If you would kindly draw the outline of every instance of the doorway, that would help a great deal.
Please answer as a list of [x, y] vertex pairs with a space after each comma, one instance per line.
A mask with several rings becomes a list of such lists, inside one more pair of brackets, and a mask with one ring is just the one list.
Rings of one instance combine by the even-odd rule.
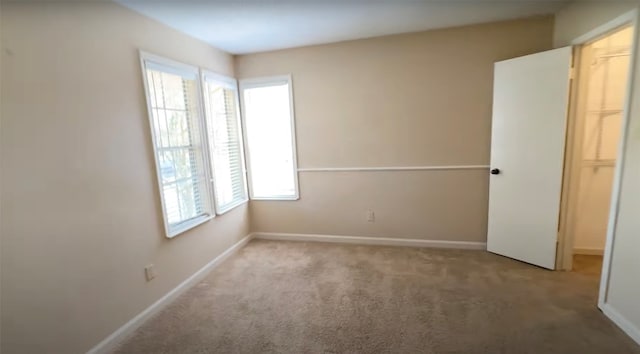
[[596, 276], [601, 272], [609, 223], [612, 195], [622, 130], [634, 32], [632, 26], [628, 25], [610, 32], [605, 35], [575, 48], [576, 61], [574, 66], [576, 71], [567, 145], [566, 169], [568, 173], [565, 188], [567, 198], [564, 210], [566, 217], [565, 235], [566, 249], [563, 269]]
[[[494, 78], [487, 242], [487, 251], [551, 270], [572, 270], [575, 247], [583, 260], [587, 267], [599, 270], [602, 261], [602, 283], [606, 285], [617, 210], [617, 203], [625, 132], [628, 124], [629, 80], [633, 70], [630, 64], [633, 60], [632, 44], [636, 41], [637, 12], [632, 11], [578, 38], [569, 46], [496, 62], [494, 68]], [[577, 229], [581, 234], [576, 240], [584, 243], [573, 246]]]
[[578, 37], [568, 46], [496, 62], [494, 66], [494, 77], [487, 241], [487, 251], [550, 270], [572, 270], [575, 258], [578, 271], [590, 273], [592, 285], [599, 283], [598, 306], [605, 314], [628, 333], [633, 333], [622, 316], [607, 306], [610, 274], [625, 152], [628, 137], [631, 94], [631, 79], [634, 75], [640, 23], [638, 10], [632, 10]]

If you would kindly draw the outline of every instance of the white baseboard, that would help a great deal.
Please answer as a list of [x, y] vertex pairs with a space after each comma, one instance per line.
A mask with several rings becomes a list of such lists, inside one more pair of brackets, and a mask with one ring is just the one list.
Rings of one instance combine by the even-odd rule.
[[615, 309], [614, 309], [610, 304], [606, 303], [600, 306], [600, 307], [604, 314], [610, 319], [619, 327], [629, 336], [636, 342], [640, 345], [640, 328], [637, 327], [625, 318]]
[[253, 235], [248, 235], [226, 250], [165, 295], [114, 332], [87, 352], [89, 354], [99, 354], [112, 352], [124, 339], [138, 328], [147, 320], [173, 301], [184, 292], [202, 280], [208, 273], [219, 265], [225, 260], [246, 245], [251, 239]]
[[456, 241], [429, 240], [415, 239], [404, 239], [355, 236], [343, 236], [331, 235], [309, 234], [275, 233], [259, 232], [255, 232], [250, 235], [256, 239], [277, 240], [298, 241], [319, 242], [342, 243], [352, 244], [375, 245], [397, 246], [416, 247], [441, 248], [459, 249], [486, 250], [486, 243], [480, 242]]
[[591, 248], [574, 248], [573, 251], [574, 254], [583, 255], [597, 255], [601, 256], [605, 253], [603, 249]]

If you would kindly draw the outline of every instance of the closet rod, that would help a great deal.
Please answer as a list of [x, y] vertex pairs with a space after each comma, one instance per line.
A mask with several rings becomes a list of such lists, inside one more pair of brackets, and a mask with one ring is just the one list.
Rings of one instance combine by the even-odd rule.
[[594, 58], [599, 59], [605, 59], [617, 57], [630, 56], [630, 53], [620, 53], [618, 54], [609, 54], [597, 56]]

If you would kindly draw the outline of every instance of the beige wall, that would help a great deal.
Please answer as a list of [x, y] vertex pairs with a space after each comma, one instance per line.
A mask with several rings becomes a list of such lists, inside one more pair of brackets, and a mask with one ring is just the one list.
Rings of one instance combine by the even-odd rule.
[[[635, 63], [636, 70], [632, 82], [632, 97], [629, 125], [624, 160], [624, 168], [621, 185], [621, 195], [619, 203], [619, 209], [614, 240], [610, 277], [607, 292], [606, 306], [620, 314], [620, 317], [627, 321], [630, 329], [635, 335], [636, 340], [640, 342], [640, 279], [637, 274], [640, 267], [640, 220], [637, 215], [640, 208], [640, 93], [640, 55], [636, 55]], [[578, 3], [567, 7], [556, 16], [556, 45], [565, 45], [575, 38], [613, 19], [629, 10], [640, 7], [640, 2], [633, 3], [610, 3], [606, 4]], [[638, 41], [636, 37], [636, 46]]]
[[[235, 57], [237, 77], [242, 78], [292, 73], [293, 77], [299, 167], [373, 167], [489, 164], [493, 62], [552, 48], [552, 18], [548, 17], [530, 19], [368, 39]], [[293, 202], [251, 202], [252, 231], [308, 233], [485, 242], [486, 236], [488, 185], [488, 172], [484, 170], [470, 171], [374, 172], [300, 172], [301, 200]], [[372, 209], [376, 215], [375, 223], [366, 222], [366, 209]]]
[[571, 41], [607, 22], [637, 7], [638, 1], [613, 0], [607, 1], [590, 1], [580, 0], [566, 7], [557, 13], [554, 25], [554, 45], [558, 47], [570, 45]]
[[[92, 4], [52, 2], [48, 4], [2, 4], [2, 124], [1, 139], [2, 161], [2, 256], [2, 353], [80, 353], [89, 349], [154, 302], [248, 233], [248, 208], [243, 206], [170, 240], [164, 236], [138, 52], [138, 48], [233, 76], [233, 61], [231, 56], [115, 4], [96, 2]], [[143, 268], [148, 263], [157, 265], [157, 279], [145, 282]]]

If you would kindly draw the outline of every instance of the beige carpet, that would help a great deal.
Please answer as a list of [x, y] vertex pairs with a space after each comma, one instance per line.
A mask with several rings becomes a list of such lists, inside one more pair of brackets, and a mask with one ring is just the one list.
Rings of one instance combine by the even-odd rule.
[[597, 275], [548, 271], [484, 252], [471, 251], [268, 241], [255, 240], [215, 270], [203, 281], [142, 327], [120, 347], [119, 353], [564, 353], [640, 353], [640, 348], [596, 309]]

